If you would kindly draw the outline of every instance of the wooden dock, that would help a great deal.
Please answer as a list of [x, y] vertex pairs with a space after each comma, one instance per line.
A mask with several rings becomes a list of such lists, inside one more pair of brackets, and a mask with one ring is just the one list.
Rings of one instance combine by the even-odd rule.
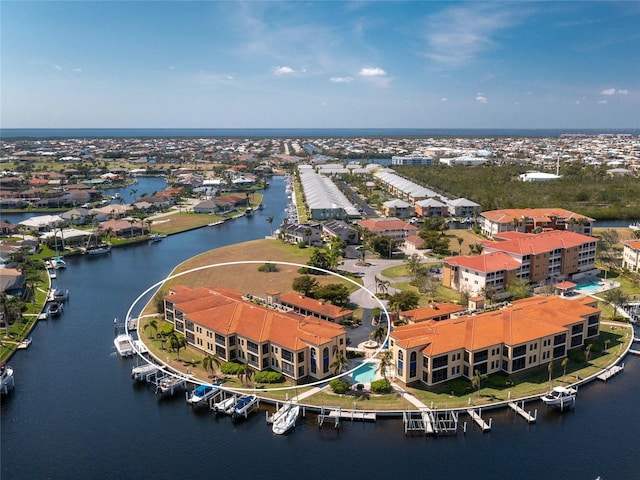
[[508, 403], [508, 406], [529, 423], [535, 423], [537, 418], [537, 408], [532, 416], [530, 411], [528, 412], [524, 410], [524, 402], [523, 400], [520, 407], [517, 403], [511, 402]]
[[619, 365], [615, 365], [607, 369], [599, 375], [596, 377], [599, 379], [606, 382], [608, 379], [616, 375], [624, 370], [624, 363], [623, 363]]
[[635, 355], [640, 355], [640, 351], [631, 349], [627, 351], [629, 352], [628, 353]]
[[492, 419], [489, 420], [489, 423], [487, 423], [482, 419], [481, 414], [481, 409], [476, 410], [474, 409], [467, 409], [467, 413], [472, 419], [481, 429], [483, 433], [491, 430]]

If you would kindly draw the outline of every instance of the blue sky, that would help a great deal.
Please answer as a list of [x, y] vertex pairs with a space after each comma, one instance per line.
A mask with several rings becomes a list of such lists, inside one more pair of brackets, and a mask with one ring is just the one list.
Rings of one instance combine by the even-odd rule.
[[420, 128], [640, 128], [640, 2], [568, 2], [386, 2], [380, 1], [234, 2], [72, 1], [34, 2], [2, 1], [0, 5], [1, 30], [0, 63], [0, 126], [6, 128]]

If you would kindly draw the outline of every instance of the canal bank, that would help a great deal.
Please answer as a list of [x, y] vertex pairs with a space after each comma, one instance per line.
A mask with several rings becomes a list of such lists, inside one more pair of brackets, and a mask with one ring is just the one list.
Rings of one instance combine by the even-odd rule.
[[33, 333], [33, 344], [11, 359], [16, 372], [16, 389], [0, 405], [1, 478], [14, 479], [40, 479], [65, 480], [71, 478], [111, 479], [136, 478], [173, 479], [195, 474], [279, 478], [300, 470], [308, 479], [319, 480], [341, 474], [375, 478], [432, 477], [463, 478], [514, 478], [523, 479], [556, 478], [560, 470], [580, 479], [634, 479], [639, 468], [637, 406], [640, 395], [640, 361], [629, 357], [624, 373], [606, 383], [593, 383], [581, 387], [576, 410], [562, 414], [552, 409], [540, 411], [538, 423], [529, 425], [506, 408], [492, 412], [493, 431], [484, 434], [477, 428], [469, 429], [466, 435], [438, 438], [406, 437], [399, 419], [382, 419], [374, 423], [345, 422], [340, 430], [319, 427], [311, 414], [288, 435], [275, 437], [260, 415], [236, 423], [205, 410], [191, 410], [182, 397], [161, 398], [146, 387], [133, 384], [130, 376], [135, 360], [116, 358], [113, 348], [113, 318], [122, 316], [139, 292], [170, 274], [174, 265], [213, 248], [268, 236], [269, 226], [265, 219], [272, 214], [279, 223], [287, 198], [279, 199], [274, 181], [263, 212], [211, 229], [205, 228], [170, 237], [154, 245], [122, 247], [113, 255], [90, 259], [82, 257], [70, 258], [67, 270], [59, 274], [58, 283], [72, 292], [63, 316], [52, 322], [41, 322]]

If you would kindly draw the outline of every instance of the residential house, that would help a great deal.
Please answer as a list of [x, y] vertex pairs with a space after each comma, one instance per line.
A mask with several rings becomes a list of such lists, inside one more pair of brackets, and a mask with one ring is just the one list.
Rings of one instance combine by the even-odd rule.
[[424, 307], [400, 312], [398, 316], [400, 320], [408, 324], [417, 323], [427, 321], [440, 321], [448, 319], [454, 315], [464, 311], [467, 309], [460, 305], [447, 302], [441, 303], [432, 302], [426, 307]]
[[323, 223], [322, 226], [323, 235], [328, 238], [338, 238], [347, 244], [360, 244], [359, 233], [355, 228], [340, 220], [330, 220]]
[[280, 228], [280, 233], [283, 238], [290, 243], [296, 244], [301, 242], [311, 246], [322, 246], [323, 243], [322, 238], [322, 228], [320, 224], [310, 224], [306, 223], [300, 224], [293, 224], [285, 223]]
[[414, 209], [412, 205], [405, 201], [400, 199], [395, 199], [384, 202], [382, 206], [384, 215], [387, 217], [404, 218], [408, 218], [414, 215]]
[[132, 238], [143, 235], [149, 230], [143, 223], [144, 222], [134, 219], [112, 219], [101, 223], [99, 228], [104, 231], [113, 231], [115, 236], [125, 238]]
[[391, 237], [397, 242], [402, 243], [409, 236], [417, 233], [419, 229], [413, 225], [397, 218], [389, 217], [387, 218], [371, 218], [357, 222], [361, 227], [375, 234]]
[[463, 198], [447, 200], [445, 202], [448, 208], [448, 214], [453, 217], [476, 218], [481, 212], [481, 206], [473, 201]]
[[14, 268], [0, 268], [0, 293], [4, 293], [11, 296], [18, 297], [22, 297], [25, 292], [25, 277], [20, 271]]
[[273, 291], [267, 292], [267, 301], [274, 304], [282, 305], [291, 309], [297, 314], [316, 317], [328, 321], [341, 324], [353, 318], [353, 311], [328, 303], [322, 299], [314, 299], [297, 292], [282, 293]]
[[416, 216], [421, 217], [444, 217], [449, 216], [449, 207], [444, 203], [440, 201], [435, 198], [427, 198], [429, 199], [420, 200], [415, 203], [414, 207]]

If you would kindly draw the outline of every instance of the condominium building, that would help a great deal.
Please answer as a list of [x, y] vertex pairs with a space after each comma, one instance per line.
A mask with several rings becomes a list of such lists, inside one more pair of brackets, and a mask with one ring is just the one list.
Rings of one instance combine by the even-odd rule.
[[597, 307], [597, 301], [589, 297], [581, 297], [571, 300], [559, 297], [533, 297], [517, 301], [503, 309], [476, 315], [436, 321], [431, 320], [397, 327], [390, 333], [390, 346], [397, 381], [409, 384], [420, 382], [429, 386], [457, 378], [471, 379], [477, 370], [480, 374], [504, 373], [511, 374], [542, 366], [566, 356], [569, 350], [583, 347], [586, 341], [599, 335], [600, 311]]
[[244, 295], [234, 290], [220, 287], [202, 287], [194, 289], [182, 285], [170, 286], [169, 294], [164, 297], [164, 308], [167, 321], [173, 323], [175, 331], [184, 334], [187, 344], [207, 354], [216, 354], [224, 361], [236, 361], [248, 364], [258, 371], [270, 369], [280, 372], [297, 383], [324, 379], [334, 375], [331, 366], [340, 354], [346, 356], [346, 332], [342, 326], [315, 317], [296, 314], [290, 308], [256, 301], [251, 295]]
[[633, 272], [640, 272], [640, 240], [631, 240], [623, 242], [623, 246], [622, 267], [627, 269]]
[[587, 235], [592, 235], [594, 219], [560, 208], [529, 208], [525, 209], [504, 209], [481, 212], [481, 225], [482, 233], [490, 238], [501, 232], [515, 231], [525, 233], [531, 233], [535, 231], [550, 230], [564, 230]]
[[598, 273], [595, 262], [597, 238], [566, 231], [555, 230], [536, 234], [528, 234], [513, 232], [501, 233], [493, 238], [502, 241], [484, 242], [484, 254], [477, 256], [464, 256], [450, 257], [444, 260], [443, 285], [473, 295], [480, 295], [486, 287], [492, 287], [499, 297], [512, 278], [522, 278], [534, 285], [543, 285], [547, 283], [565, 280], [579, 280]]

